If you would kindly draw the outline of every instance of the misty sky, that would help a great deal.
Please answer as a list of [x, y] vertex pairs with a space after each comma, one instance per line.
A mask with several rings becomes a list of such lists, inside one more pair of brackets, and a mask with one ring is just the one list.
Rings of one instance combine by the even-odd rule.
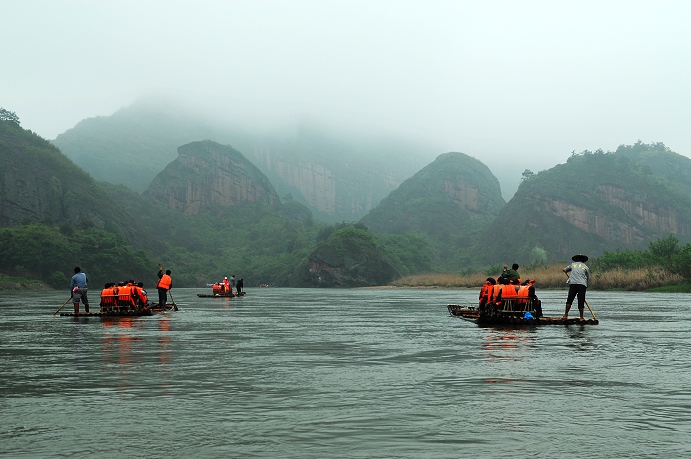
[[135, 0], [0, 0], [3, 36], [0, 42], [0, 106], [17, 113], [23, 126], [50, 140], [87, 117], [108, 115], [147, 94], [169, 95], [201, 105], [211, 114], [265, 124], [286, 122], [296, 117], [313, 118], [332, 125], [385, 131], [428, 143], [440, 152], [460, 151], [480, 159], [492, 168], [492, 163], [505, 161], [536, 172], [566, 161], [572, 150], [614, 150], [620, 144], [662, 142], [678, 153], [691, 157], [691, 131], [688, 126], [691, 109], [691, 1], [379, 1], [281, 0], [213, 1]]

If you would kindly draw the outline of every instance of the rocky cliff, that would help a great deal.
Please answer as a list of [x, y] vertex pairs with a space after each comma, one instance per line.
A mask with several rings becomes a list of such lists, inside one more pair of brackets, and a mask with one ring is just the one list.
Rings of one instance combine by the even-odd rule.
[[178, 157], [156, 176], [144, 194], [154, 202], [179, 211], [187, 215], [196, 215], [202, 212], [214, 212], [225, 213], [231, 208], [246, 204], [260, 203], [275, 207], [280, 204], [279, 197], [266, 176], [239, 152], [231, 147], [206, 140], [190, 143], [178, 148]]
[[[475, 249], [476, 256], [485, 258], [486, 262], [506, 263], [513, 260], [529, 262], [536, 250], [547, 254], [547, 261], [566, 261], [575, 253], [586, 253], [591, 257], [600, 255], [606, 250], [643, 248], [651, 241], [674, 234], [682, 241], [691, 240], [691, 195], [687, 178], [691, 170], [691, 160], [669, 151], [662, 144], [646, 145], [639, 143], [632, 147], [621, 147], [615, 152], [586, 152], [571, 157], [567, 163], [539, 173], [521, 184], [515, 196], [499, 214]], [[657, 158], [652, 163], [674, 164], [674, 168], [657, 169], [651, 167], [651, 158]]]
[[275, 142], [261, 147], [254, 145], [252, 149], [252, 155], [281, 190], [281, 194], [288, 192], [299, 198], [325, 220], [358, 218], [364, 215], [380, 202], [391, 190], [397, 187], [412, 170], [404, 169], [394, 161], [386, 165], [372, 157], [365, 158], [356, 157], [344, 146], [320, 145], [319, 152], [303, 153], [315, 148], [304, 140], [297, 145], [283, 146]]

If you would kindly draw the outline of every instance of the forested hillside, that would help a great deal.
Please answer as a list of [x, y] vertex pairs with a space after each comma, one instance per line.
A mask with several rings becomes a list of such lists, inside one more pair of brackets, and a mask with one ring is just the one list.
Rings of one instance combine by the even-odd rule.
[[201, 286], [234, 274], [249, 286], [264, 284], [286, 286], [354, 286], [377, 285], [409, 274], [477, 269], [504, 263], [535, 264], [567, 260], [576, 252], [587, 253], [593, 260], [601, 254], [645, 248], [651, 241], [672, 237], [684, 244], [691, 241], [691, 161], [660, 144], [620, 146], [615, 152], [589, 151], [572, 155], [565, 164], [526, 177], [512, 201], [504, 203], [497, 180], [483, 163], [462, 153], [445, 153], [406, 180], [358, 223], [320, 221], [303, 202], [289, 193], [281, 198], [269, 177], [238, 149], [210, 140], [196, 140], [177, 146], [178, 156], [163, 166], [144, 195], [123, 185], [96, 181], [43, 138], [20, 127], [19, 120], [12, 117], [0, 120], [0, 273], [40, 280], [63, 288], [76, 264], [82, 266], [96, 284], [135, 278], [152, 286], [159, 262], [173, 271], [176, 286]]
[[514, 197], [491, 224], [483, 240], [479, 241], [473, 252], [487, 263], [504, 263], [516, 260], [526, 262], [568, 260], [572, 254], [578, 252], [598, 256], [606, 250], [629, 249], [641, 249], [652, 241], [673, 234], [685, 243], [691, 236], [691, 197], [689, 175], [691, 171], [691, 160], [668, 150], [663, 144], [646, 145], [639, 142], [632, 146], [622, 146], [614, 152], [590, 151], [572, 155], [566, 163], [536, 174], [523, 182]]
[[0, 121], [0, 226], [14, 226], [19, 224], [44, 222], [70, 226], [75, 229], [93, 228], [102, 229], [115, 233], [136, 246], [146, 246], [152, 241], [146, 237], [144, 229], [130, 216], [117, 207], [92, 177], [76, 166], [55, 147], [39, 136], [23, 129], [18, 124], [8, 121]]
[[436, 270], [455, 270], [479, 260], [470, 260], [468, 250], [505, 205], [498, 180], [483, 163], [463, 153], [451, 152], [442, 155], [404, 182], [367, 215], [361, 219], [362, 223], [378, 234], [418, 234], [424, 237]]
[[37, 135], [21, 128], [17, 121], [0, 121], [0, 273], [42, 280], [56, 287], [65, 287], [75, 265], [89, 266], [95, 280], [105, 281], [132, 278], [143, 280], [150, 273], [151, 262], [144, 249], [155, 252], [162, 247], [148, 231], [126, 212], [122, 210], [90, 176], [76, 166], [55, 147]]
[[[65, 288], [75, 265], [83, 267], [95, 289], [107, 282], [134, 279], [150, 287], [156, 283], [155, 275], [159, 262], [174, 272], [175, 286], [202, 286], [232, 274], [245, 279], [245, 286], [265, 284], [286, 286], [296, 281], [295, 269], [336, 229], [315, 221], [309, 209], [289, 196], [281, 203], [268, 180], [236, 150], [210, 141], [194, 142], [180, 148], [183, 162], [164, 169], [155, 180], [154, 192], [144, 196], [124, 186], [95, 181], [45, 140], [13, 123], [4, 120], [0, 126], [0, 147], [4, 179], [0, 201], [7, 216], [0, 229], [0, 273], [41, 280], [57, 288]], [[379, 244], [379, 256], [391, 259], [402, 273], [430, 265], [425, 255], [418, 256], [419, 246], [403, 243], [414, 239], [407, 236], [394, 236]], [[380, 277], [364, 276], [366, 286]], [[186, 203], [182, 206], [170, 205], [176, 199]], [[34, 193], [17, 192], [18, 185]], [[199, 205], [190, 213], [190, 203]]]

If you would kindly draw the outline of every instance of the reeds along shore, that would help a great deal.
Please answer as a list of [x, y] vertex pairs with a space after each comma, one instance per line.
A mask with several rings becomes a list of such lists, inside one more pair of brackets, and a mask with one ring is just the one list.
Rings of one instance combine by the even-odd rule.
[[[599, 272], [591, 268], [591, 278], [589, 284], [589, 289], [600, 290], [625, 290], [640, 291], [663, 286], [680, 285], [684, 283], [682, 276], [656, 267], [625, 270], [619, 269]], [[392, 286], [401, 287], [478, 288], [486, 281], [487, 277], [496, 277], [501, 274], [474, 273], [470, 274], [433, 273], [419, 275], [407, 276], [393, 282]], [[519, 273], [522, 279], [536, 279], [536, 288], [563, 289], [568, 287], [563, 269], [566, 265], [552, 265], [533, 268], [520, 268]]]

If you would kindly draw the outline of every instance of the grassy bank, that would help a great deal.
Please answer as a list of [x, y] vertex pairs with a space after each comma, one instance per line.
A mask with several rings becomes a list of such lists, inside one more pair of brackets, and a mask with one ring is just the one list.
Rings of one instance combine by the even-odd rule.
[[[591, 269], [591, 280], [589, 284], [589, 289], [602, 290], [621, 290], [642, 291], [646, 290], [687, 292], [691, 290], [691, 286], [685, 284], [681, 276], [659, 268], [643, 268], [627, 270], [617, 269], [601, 272]], [[392, 283], [393, 286], [402, 287], [437, 288], [479, 288], [489, 276], [485, 273], [461, 274], [441, 273], [406, 276]], [[565, 266], [557, 264], [535, 268], [518, 269], [522, 279], [536, 279], [536, 288], [562, 289], [567, 288], [566, 277], [562, 270]], [[501, 273], [495, 273], [491, 277], [497, 277]]]
[[7, 290], [51, 290], [51, 288], [42, 282], [37, 280], [33, 280], [20, 277], [14, 277], [0, 274], [0, 291]]

